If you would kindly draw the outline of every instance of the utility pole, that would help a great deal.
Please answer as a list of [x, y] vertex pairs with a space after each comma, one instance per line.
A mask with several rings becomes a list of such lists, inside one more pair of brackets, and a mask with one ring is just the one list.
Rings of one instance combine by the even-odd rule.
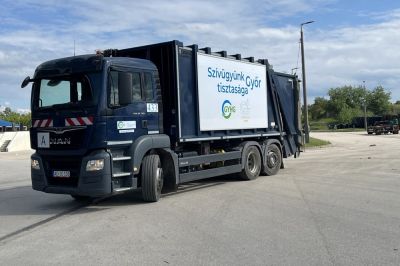
[[305, 142], [309, 144], [309, 130], [308, 111], [307, 99], [306, 84], [305, 64], [304, 47], [303, 29], [303, 25], [309, 24], [315, 22], [313, 21], [307, 21], [309, 22], [302, 23], [300, 24], [301, 28], [301, 36], [300, 40], [301, 46], [302, 68], [302, 81], [303, 87], [304, 115], [304, 122], [305, 138]]
[[366, 109], [367, 103], [366, 98], [367, 94], [365, 86], [365, 80], [363, 80], [364, 97], [364, 126], [366, 131], [368, 130], [367, 117], [367, 113]]

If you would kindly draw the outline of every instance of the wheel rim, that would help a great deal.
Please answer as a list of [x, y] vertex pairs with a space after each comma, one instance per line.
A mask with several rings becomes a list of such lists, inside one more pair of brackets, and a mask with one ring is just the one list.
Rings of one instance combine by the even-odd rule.
[[161, 192], [163, 185], [163, 171], [161, 167], [159, 166], [157, 169], [156, 173], [156, 177], [157, 191], [158, 193], [162, 193]]
[[269, 168], [275, 168], [277, 166], [279, 158], [278, 158], [277, 154], [273, 151], [269, 151], [267, 157], [267, 164]]
[[253, 152], [248, 155], [247, 166], [248, 164], [248, 170], [253, 174], [255, 174], [257, 171], [256, 156]]

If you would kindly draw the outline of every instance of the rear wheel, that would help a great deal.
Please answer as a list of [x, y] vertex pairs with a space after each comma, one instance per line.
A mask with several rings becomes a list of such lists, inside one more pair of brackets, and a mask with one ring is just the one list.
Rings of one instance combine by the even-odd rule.
[[255, 179], [259, 176], [261, 169], [261, 156], [259, 150], [254, 146], [248, 146], [244, 152], [244, 167], [242, 171], [239, 175], [241, 179], [246, 180], [251, 180]]
[[163, 172], [159, 155], [155, 154], [151, 154], [145, 156], [142, 163], [142, 196], [144, 201], [151, 202], [157, 202], [160, 198], [163, 185]]
[[267, 146], [267, 150], [265, 155], [264, 162], [263, 167], [264, 165], [263, 173], [269, 176], [274, 175], [276, 175], [281, 167], [282, 163], [282, 157], [281, 152], [279, 148], [276, 144], [271, 144]]

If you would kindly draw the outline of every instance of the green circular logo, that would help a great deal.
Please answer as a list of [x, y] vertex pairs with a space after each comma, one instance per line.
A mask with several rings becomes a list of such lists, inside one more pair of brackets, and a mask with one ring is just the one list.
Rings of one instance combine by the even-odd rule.
[[124, 122], [122, 121], [118, 121], [117, 124], [117, 129], [123, 129], [124, 127]]

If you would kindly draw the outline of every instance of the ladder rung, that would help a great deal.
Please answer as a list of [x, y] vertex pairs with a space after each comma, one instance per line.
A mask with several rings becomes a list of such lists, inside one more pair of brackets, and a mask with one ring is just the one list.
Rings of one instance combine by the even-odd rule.
[[132, 174], [129, 172], [120, 172], [122, 173], [117, 173], [113, 174], [113, 178], [114, 177], [116, 178], [125, 176], [129, 176]]
[[113, 157], [113, 161], [129, 160], [131, 159], [131, 156], [122, 156], [118, 157]]
[[114, 190], [115, 192], [119, 192], [131, 190], [133, 189], [129, 187], [123, 187], [121, 188], [115, 188]]

